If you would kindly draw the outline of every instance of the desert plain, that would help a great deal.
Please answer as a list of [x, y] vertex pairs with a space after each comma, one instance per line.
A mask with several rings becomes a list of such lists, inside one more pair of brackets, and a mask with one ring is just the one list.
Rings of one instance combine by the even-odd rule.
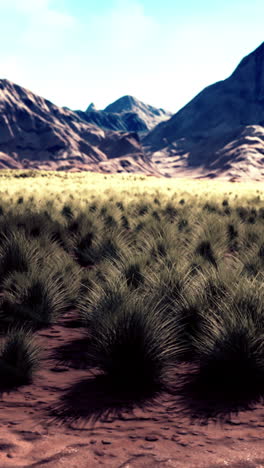
[[54, 172], [22, 170], [2, 170], [0, 176], [1, 198], [0, 233], [0, 307], [1, 341], [0, 374], [1, 378], [0, 467], [78, 467], [141, 468], [145, 467], [260, 468], [264, 465], [263, 433], [264, 425], [263, 391], [264, 387], [263, 309], [264, 237], [264, 190], [260, 181], [229, 182], [225, 180], [149, 177], [145, 175]]

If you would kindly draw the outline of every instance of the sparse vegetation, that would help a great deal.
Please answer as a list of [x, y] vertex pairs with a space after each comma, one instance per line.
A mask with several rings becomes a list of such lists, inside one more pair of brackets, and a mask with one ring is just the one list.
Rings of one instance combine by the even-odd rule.
[[[180, 180], [163, 180], [131, 175], [76, 174], [39, 172], [25, 175], [26, 171], [2, 171], [0, 175], [2, 193], [0, 211], [0, 329], [5, 345], [2, 351], [0, 371], [8, 367], [11, 346], [21, 347], [21, 355], [13, 353], [16, 368], [15, 375], [29, 376], [36, 363], [34, 350], [27, 332], [10, 332], [10, 327], [25, 325], [34, 330], [51, 325], [68, 310], [75, 309], [87, 332], [87, 355], [90, 363], [119, 387], [134, 388], [138, 392], [148, 389], [169, 389], [175, 380], [177, 367], [182, 361], [196, 365], [196, 385], [203, 389], [207, 399], [224, 397], [230, 403], [244, 398], [264, 396], [264, 351], [263, 344], [264, 322], [264, 192], [254, 183], [227, 187], [228, 183], [199, 181], [190, 183], [187, 191]], [[32, 195], [32, 189], [37, 185], [39, 190]], [[10, 371], [3, 370], [5, 376]]]

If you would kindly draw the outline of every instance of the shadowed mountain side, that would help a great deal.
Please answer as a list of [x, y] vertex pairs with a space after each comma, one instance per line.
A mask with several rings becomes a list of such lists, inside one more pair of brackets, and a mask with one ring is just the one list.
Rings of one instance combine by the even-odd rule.
[[[86, 123], [75, 113], [65, 108], [61, 108], [23, 88], [6, 80], [0, 80], [0, 168], [38, 168], [42, 169], [75, 170], [85, 169], [103, 172], [106, 165], [107, 171], [156, 173], [155, 169], [149, 164], [144, 156], [138, 137], [135, 133], [120, 133], [112, 131], [105, 131], [94, 125]], [[112, 169], [110, 160], [114, 161]]]
[[104, 110], [96, 110], [93, 103], [90, 104], [85, 112], [79, 111], [80, 110], [74, 111], [86, 122], [94, 124], [105, 130], [112, 130], [126, 132], [136, 132], [143, 136], [157, 124], [170, 118], [172, 114], [162, 109], [159, 109], [144, 103], [131, 96], [124, 96], [119, 99], [105, 108]]
[[142, 140], [147, 154], [153, 154], [153, 162], [163, 159], [160, 169], [172, 175], [183, 170], [196, 170], [197, 174], [208, 175], [215, 175], [260, 177], [264, 175], [263, 169], [264, 141], [263, 137], [264, 115], [264, 42], [256, 50], [243, 59], [231, 76], [206, 88], [170, 119], [158, 125]]
[[189, 174], [195, 177], [215, 177], [219, 176], [229, 178], [246, 178], [261, 179], [264, 175], [264, 128], [261, 126], [254, 125], [232, 130], [222, 135], [213, 134], [210, 138], [200, 138], [199, 140], [192, 138], [181, 139], [162, 150], [152, 153], [152, 162], [158, 166], [160, 172], [164, 174], [181, 176]]

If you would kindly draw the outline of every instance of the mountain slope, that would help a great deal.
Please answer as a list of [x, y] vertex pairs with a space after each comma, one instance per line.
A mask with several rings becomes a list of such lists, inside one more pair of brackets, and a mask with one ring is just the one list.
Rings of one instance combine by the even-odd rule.
[[94, 125], [85, 122], [73, 112], [65, 108], [61, 108], [23, 88], [6, 80], [0, 80], [0, 167], [36, 167], [46, 169], [85, 169], [103, 171], [155, 172], [145, 160], [137, 134], [127, 132], [122, 134], [112, 131], [105, 131]]
[[145, 135], [147, 132], [159, 123], [170, 118], [172, 114], [163, 110], [146, 104], [131, 96], [124, 96], [119, 99], [105, 108], [104, 110], [96, 110], [94, 105], [92, 102], [85, 112], [79, 110], [75, 111], [86, 122], [94, 124], [105, 130], [112, 130], [126, 132], [136, 132], [141, 136]]
[[252, 175], [252, 165], [254, 174], [259, 177], [263, 177], [264, 147], [263, 133], [264, 119], [264, 42], [256, 50], [244, 58], [229, 78], [214, 84], [206, 88], [169, 120], [158, 125], [144, 138], [143, 142], [146, 152], [153, 155], [153, 162], [157, 163], [162, 172], [167, 172], [173, 175], [186, 170], [195, 171], [202, 174], [236, 176]]

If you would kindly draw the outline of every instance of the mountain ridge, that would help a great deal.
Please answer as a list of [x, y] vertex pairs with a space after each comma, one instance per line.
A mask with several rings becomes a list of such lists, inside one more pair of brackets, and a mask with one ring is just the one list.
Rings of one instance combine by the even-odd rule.
[[71, 170], [78, 170], [82, 169], [108, 172], [117, 171], [121, 172], [125, 170], [131, 172], [137, 171], [155, 173], [155, 169], [149, 164], [145, 157], [137, 133], [105, 131], [94, 125], [85, 122], [74, 112], [66, 108], [62, 108], [22, 87], [3, 78], [0, 82], [0, 167], [28, 167], [44, 169]]
[[[146, 153], [150, 155], [153, 162], [158, 164], [161, 172], [165, 171], [173, 175], [184, 170], [192, 170], [203, 167], [205, 173], [216, 176], [223, 175], [234, 177], [235, 172], [241, 176], [245, 176], [247, 172], [251, 174], [251, 168], [247, 171], [247, 165], [253, 153], [255, 154], [253, 165], [259, 178], [264, 176], [263, 167], [264, 144], [262, 130], [264, 123], [264, 41], [256, 50], [242, 59], [232, 74], [226, 79], [215, 83], [207, 87], [199, 93], [188, 103], [168, 120], [157, 125], [143, 140], [143, 145]], [[261, 141], [255, 146], [248, 143], [248, 161], [245, 144], [240, 148], [239, 143], [241, 133], [249, 141], [256, 132]], [[229, 158], [227, 148], [228, 144], [232, 146], [232, 141], [237, 141], [236, 160], [231, 160], [235, 153], [231, 152]], [[225, 153], [224, 160], [220, 157]], [[162, 159], [162, 163], [156, 163]]]
[[101, 110], [97, 110], [93, 102], [89, 105], [85, 112], [80, 110], [75, 110], [74, 112], [85, 121], [96, 125], [105, 130], [123, 131], [132, 132], [137, 132], [140, 137], [144, 136], [147, 132], [160, 122], [168, 119], [173, 114], [160, 108], [156, 108], [139, 100], [133, 96], [125, 95], [118, 99]]
[[[262, 180], [264, 176], [264, 41], [259, 47], [242, 59], [230, 76], [207, 87], [176, 113], [168, 118], [167, 112], [144, 103], [132, 96], [126, 95], [113, 102], [102, 111], [96, 109], [92, 102], [86, 111], [73, 111], [65, 107], [60, 107], [22, 87], [7, 80], [0, 80], [0, 167], [52, 169], [59, 170], [89, 170], [103, 172], [143, 172], [151, 175], [204, 177], [247, 178]], [[166, 119], [153, 127], [156, 118]]]

